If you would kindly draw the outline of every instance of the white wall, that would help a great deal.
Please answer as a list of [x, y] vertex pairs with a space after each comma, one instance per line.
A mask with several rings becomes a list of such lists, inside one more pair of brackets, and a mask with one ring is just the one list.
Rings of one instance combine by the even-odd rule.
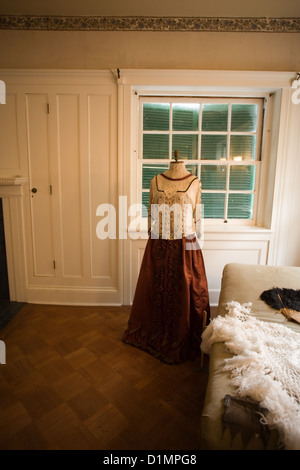
[[[7, 104], [0, 107], [1, 148], [0, 153], [0, 180], [5, 177], [4, 206], [12, 300], [47, 303], [91, 304], [127, 304], [131, 302], [146, 240], [99, 240], [96, 236], [97, 217], [96, 208], [103, 202], [117, 205], [119, 195], [127, 195], [129, 204], [134, 202], [136, 143], [135, 90], [157, 87], [167, 89], [184, 86], [184, 90], [234, 90], [273, 93], [275, 111], [268, 125], [269, 137], [268, 151], [273, 159], [268, 170], [273, 175], [265, 199], [266, 213], [261, 227], [242, 229], [234, 227], [222, 228], [206, 228], [204, 252], [212, 304], [218, 300], [222, 270], [227, 262], [234, 261], [259, 264], [300, 265], [299, 250], [300, 225], [299, 221], [300, 135], [300, 105], [292, 105], [290, 84], [294, 74], [286, 73], [226, 72], [130, 70], [123, 71], [118, 83], [112, 72], [1, 70], [1, 77], [7, 84]], [[14, 188], [16, 174], [26, 179], [17, 195]], [[42, 191], [44, 199], [41, 208], [35, 205]], [[39, 192], [32, 194], [31, 188], [36, 186]], [[46, 102], [50, 102], [50, 115], [47, 112]], [[53, 187], [52, 195], [48, 194], [49, 184]], [[48, 217], [44, 216], [48, 203]], [[40, 166], [42, 155], [45, 162]], [[8, 188], [7, 180], [13, 181]]]
[[230, 33], [212, 32], [205, 33], [173, 32], [129, 32], [39, 31], [10, 31], [0, 30], [0, 42], [1, 46], [0, 63], [0, 68], [16, 68], [55, 69], [59, 68], [76, 69], [105, 70], [113, 68], [162, 69], [167, 68], [171, 69], [232, 70], [300, 71], [299, 44], [299, 34], [279, 33]]
[[[219, 88], [227, 85], [233, 89], [249, 87], [253, 90], [272, 90], [275, 112], [270, 127], [271, 136], [269, 152], [272, 158], [264, 170], [271, 175], [271, 185], [263, 195], [265, 210], [261, 220], [262, 229], [255, 232], [207, 231], [205, 255], [211, 294], [215, 303], [218, 296], [222, 267], [228, 261], [235, 260], [286, 265], [300, 265], [299, 235], [300, 157], [299, 153], [300, 105], [291, 104], [290, 81], [300, 69], [299, 33], [161, 32], [129, 32], [0, 30], [0, 78], [7, 83], [8, 105], [0, 105], [0, 175], [6, 182], [0, 187], [4, 202], [10, 284], [12, 300], [66, 303], [129, 303], [132, 299], [145, 241], [98, 242], [95, 237], [96, 216], [95, 209], [102, 200], [114, 202], [119, 195], [127, 195], [130, 202], [134, 198], [131, 187], [135, 177], [133, 169], [134, 111], [132, 104], [132, 86], [163, 86], [168, 90], [172, 86]], [[232, 0], [186, 0], [144, 0], [112, 0], [108, 2], [72, 0], [45, 2], [38, 0], [2, 0], [0, 8], [0, 15], [118, 15], [226, 17], [300, 17], [299, 0], [255, 0], [249, 3]], [[44, 220], [51, 220], [51, 230], [43, 223], [44, 233], [38, 229], [38, 213], [42, 222], [43, 211], [36, 206], [37, 199], [30, 191], [33, 183], [38, 183], [38, 197], [44, 184], [44, 200], [42, 207], [48, 207], [48, 215]], [[49, 163], [47, 181], [36, 181], [30, 159], [39, 163], [39, 153]], [[34, 96], [50, 101], [50, 115], [39, 115], [37, 109], [31, 113]], [[109, 70], [121, 68], [122, 83], [118, 83]], [[16, 185], [15, 175], [23, 175], [25, 184]], [[44, 134], [43, 140], [35, 131], [39, 125]], [[54, 189], [51, 198], [46, 191], [50, 183]], [[125, 75], [127, 68], [134, 71]]]
[[[282, 147], [283, 158], [282, 163], [278, 168], [277, 175], [281, 185], [280, 204], [280, 208], [278, 212], [277, 231], [276, 243], [274, 247], [274, 264], [293, 266], [300, 266], [300, 185], [299, 181], [300, 175], [300, 103], [296, 105], [289, 99], [287, 108], [288, 120], [287, 128], [285, 130], [284, 141]], [[288, 95], [290, 96], [293, 91], [289, 90]]]

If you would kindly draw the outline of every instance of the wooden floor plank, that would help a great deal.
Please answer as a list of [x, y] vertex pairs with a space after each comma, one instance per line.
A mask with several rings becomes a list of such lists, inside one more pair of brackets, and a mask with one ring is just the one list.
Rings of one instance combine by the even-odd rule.
[[197, 449], [200, 418], [208, 376], [208, 357], [202, 370], [200, 360], [177, 365], [167, 365], [145, 352], [123, 343], [121, 339], [129, 317], [130, 307], [81, 307], [26, 304], [21, 310], [1, 332], [1, 338], [5, 341], [7, 352], [6, 364], [0, 366], [0, 449], [85, 449], [156, 450]]

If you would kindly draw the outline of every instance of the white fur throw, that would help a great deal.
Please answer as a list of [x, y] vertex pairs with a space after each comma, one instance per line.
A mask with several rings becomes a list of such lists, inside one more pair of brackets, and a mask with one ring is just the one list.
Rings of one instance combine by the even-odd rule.
[[213, 319], [203, 333], [201, 348], [204, 353], [209, 354], [213, 343], [218, 342], [224, 342], [229, 350], [234, 356], [225, 360], [224, 371], [231, 371], [231, 382], [238, 396], [247, 396], [258, 402], [269, 411], [264, 420], [271, 428], [278, 428], [284, 449], [295, 450], [300, 450], [300, 334], [281, 324], [261, 321], [252, 316], [250, 310], [251, 304], [240, 304], [231, 300], [226, 306], [228, 313], [225, 317], [219, 316]]

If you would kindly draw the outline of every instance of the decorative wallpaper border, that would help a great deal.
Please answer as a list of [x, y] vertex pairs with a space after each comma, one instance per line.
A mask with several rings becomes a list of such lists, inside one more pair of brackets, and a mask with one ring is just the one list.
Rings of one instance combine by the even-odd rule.
[[12, 16], [4, 15], [0, 17], [0, 29], [5, 30], [31, 30], [64, 31], [119, 31], [172, 32], [220, 32], [289, 33], [300, 33], [300, 17], [288, 18], [240, 17], [222, 18], [214, 17], [147, 17], [79, 16]]

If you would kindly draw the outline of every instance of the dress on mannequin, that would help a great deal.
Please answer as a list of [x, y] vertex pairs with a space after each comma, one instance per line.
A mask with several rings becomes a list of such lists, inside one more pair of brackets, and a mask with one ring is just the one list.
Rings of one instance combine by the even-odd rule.
[[183, 161], [172, 161], [168, 170], [151, 179], [148, 216], [149, 236], [143, 258], [127, 328], [123, 337], [124, 342], [148, 352], [162, 361], [171, 364], [194, 360], [201, 355], [200, 346], [203, 329], [208, 321], [210, 314], [208, 288], [204, 262], [200, 245], [195, 244], [197, 237], [197, 226], [196, 213], [198, 218], [201, 205], [201, 184], [198, 178], [187, 171]]

